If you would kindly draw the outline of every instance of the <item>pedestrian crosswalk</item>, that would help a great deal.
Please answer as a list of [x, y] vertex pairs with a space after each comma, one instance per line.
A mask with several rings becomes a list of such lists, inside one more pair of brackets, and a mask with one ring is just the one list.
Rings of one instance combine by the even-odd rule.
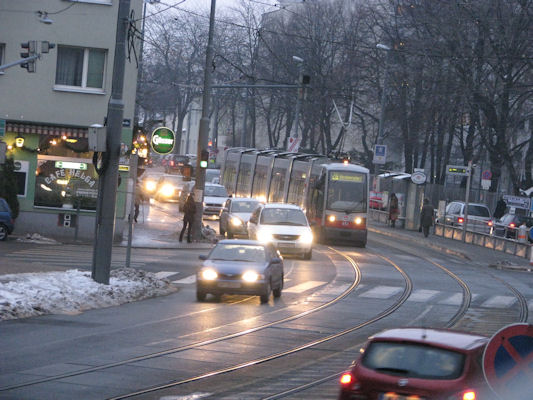
[[[17, 251], [3, 255], [8, 262], [41, 265], [71, 268], [87, 269], [92, 267], [93, 249], [86, 246], [62, 245], [60, 252], [53, 246], [36, 247]], [[116, 252], [113, 256], [111, 263], [111, 268], [119, 268], [126, 266], [125, 258], [125, 254]], [[145, 262], [134, 260], [130, 260], [130, 267], [135, 268], [141, 268], [145, 266]]]

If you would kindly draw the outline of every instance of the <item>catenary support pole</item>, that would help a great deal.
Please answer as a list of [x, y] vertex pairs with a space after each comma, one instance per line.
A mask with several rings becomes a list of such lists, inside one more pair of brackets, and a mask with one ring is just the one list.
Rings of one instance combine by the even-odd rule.
[[92, 277], [97, 283], [109, 284], [110, 271], [115, 224], [115, 209], [118, 179], [118, 173], [124, 104], [123, 99], [123, 92], [125, 61], [126, 33], [131, 0], [120, 0], [118, 12], [111, 95], [108, 107], [107, 120], [107, 150], [105, 168], [99, 180], [99, 203], [100, 210], [97, 210], [96, 233], [93, 252]]
[[215, 17], [216, 0], [211, 0], [211, 5], [209, 25], [208, 42], [206, 52], [206, 60], [204, 74], [204, 88], [202, 102], [202, 116], [200, 120], [199, 135], [197, 149], [196, 182], [196, 188], [194, 194], [194, 198], [196, 207], [196, 211], [193, 226], [193, 236], [195, 240], [201, 239], [202, 235], [203, 199], [205, 184], [205, 169], [201, 167], [201, 152], [207, 150], [207, 146], [209, 131], [210, 120], [209, 115], [210, 93], [211, 87], [211, 73], [213, 58], [213, 41]]
[[468, 172], [466, 188], [465, 203], [464, 219], [463, 226], [463, 231], [462, 240], [465, 241], [467, 228], [468, 220], [468, 213], [469, 199], [471, 182], [472, 170], [472, 162], [471, 159], [468, 163], [468, 169], [467, 167]]

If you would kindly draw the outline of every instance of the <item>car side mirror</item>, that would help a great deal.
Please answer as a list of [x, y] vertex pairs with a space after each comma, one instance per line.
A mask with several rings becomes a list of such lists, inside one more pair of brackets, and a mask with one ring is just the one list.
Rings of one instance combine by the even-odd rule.
[[207, 256], [205, 255], [199, 255], [198, 259], [199, 258], [201, 260], [207, 260]]

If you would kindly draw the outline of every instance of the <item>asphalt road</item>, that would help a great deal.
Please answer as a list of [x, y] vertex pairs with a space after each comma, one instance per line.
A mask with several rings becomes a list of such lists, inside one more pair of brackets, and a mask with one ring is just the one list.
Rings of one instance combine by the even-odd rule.
[[[356, 356], [362, 343], [369, 335], [385, 328], [400, 326], [448, 327], [490, 335], [508, 323], [533, 321], [533, 280], [528, 272], [496, 269], [427, 246], [422, 240], [397, 240], [372, 232], [366, 249], [317, 245], [311, 261], [285, 258], [286, 285], [281, 298], [262, 306], [255, 296], [223, 296], [220, 301], [197, 302], [195, 298], [194, 270], [199, 255], [208, 252], [208, 244], [178, 244], [175, 237], [180, 218], [171, 204], [155, 204], [146, 210], [133, 238], [144, 245], [132, 249], [132, 265], [169, 278], [179, 290], [170, 295], [74, 315], [54, 315], [0, 322], [0, 399], [105, 399], [110, 398], [169, 399], [264, 399], [271, 398], [310, 399], [334, 399], [338, 389], [336, 378]], [[90, 260], [92, 249], [90, 244], [65, 245], [50, 247], [10, 242], [0, 257], [1, 266], [7, 259], [26, 268], [68, 268], [68, 260]], [[113, 261], [119, 266], [127, 248], [120, 246], [113, 249]]]

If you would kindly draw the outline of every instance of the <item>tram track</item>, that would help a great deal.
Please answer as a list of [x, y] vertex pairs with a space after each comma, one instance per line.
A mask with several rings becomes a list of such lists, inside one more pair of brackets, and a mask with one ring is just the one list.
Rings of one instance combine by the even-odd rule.
[[[349, 363], [346, 363], [346, 367], [333, 372], [329, 371], [327, 375], [319, 378], [291, 388], [265, 397], [261, 397], [261, 400], [275, 400], [289, 398], [294, 395], [307, 391], [321, 385], [326, 384], [336, 383], [339, 378], [349, 367]], [[472, 297], [472, 293], [471, 289], [466, 282], [450, 270], [442, 265], [426, 257], [421, 256], [421, 258], [435, 266], [454, 278], [462, 288], [463, 292], [463, 301], [455, 314], [445, 325], [446, 328], [452, 328], [463, 318], [471, 305]], [[504, 280], [492, 274], [487, 275], [503, 284], [508, 290], [512, 292], [517, 299], [519, 307], [519, 316], [517, 322], [526, 323], [528, 319], [528, 310], [527, 299], [513, 286]], [[312, 395], [305, 398], [313, 399]], [[358, 347], [362, 345], [359, 344], [353, 347]], [[333, 358], [337, 357], [334, 354]]]
[[[407, 301], [413, 290], [413, 283], [407, 273], [391, 259], [380, 254], [373, 254], [394, 267], [404, 280], [404, 289], [400, 296], [386, 309], [360, 323], [321, 338], [266, 356], [214, 370], [188, 378], [150, 387], [113, 397], [108, 399], [120, 399], [136, 397], [162, 391], [195, 382], [204, 380], [284, 358], [325, 343], [333, 341], [361, 329], [389, 316], [396, 311]], [[320, 311], [337, 303], [348, 296], [358, 287], [362, 278], [361, 270], [354, 258], [347, 253], [333, 248], [329, 248], [332, 254], [337, 254], [350, 263], [354, 271], [354, 278], [350, 286], [343, 292], [333, 299], [313, 308], [297, 314], [248, 329], [214, 338], [190, 344], [119, 361], [81, 370], [0, 388], [0, 393], [15, 389], [101, 371], [142, 361], [162, 357], [224, 341], [234, 339], [305, 317], [313, 313]], [[457, 282], [463, 289], [463, 300], [457, 311], [447, 322], [446, 327], [453, 327], [464, 315], [470, 306], [471, 302], [471, 292], [468, 286], [461, 278], [445, 267], [426, 257], [419, 257], [440, 269]], [[289, 397], [295, 393], [307, 390], [330, 380], [339, 375], [343, 371], [338, 371], [296, 388], [284, 391], [265, 398], [269, 399]], [[527, 319], [527, 303], [523, 295], [520, 303], [523, 310], [525, 304], [525, 312], [521, 311], [521, 318]]]

